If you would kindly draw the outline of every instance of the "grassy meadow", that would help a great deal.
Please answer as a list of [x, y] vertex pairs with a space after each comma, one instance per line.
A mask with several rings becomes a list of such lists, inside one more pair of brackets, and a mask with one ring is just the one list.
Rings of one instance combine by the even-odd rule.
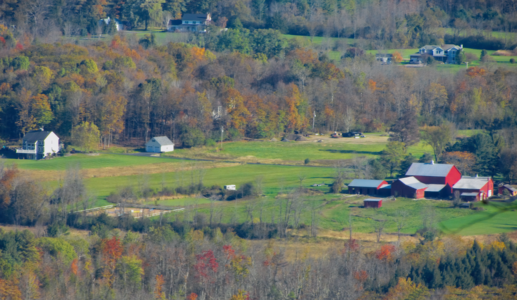
[[[424, 216], [434, 215], [433, 220], [437, 228], [448, 234], [472, 235], [502, 233], [517, 230], [517, 220], [515, 212], [507, 212], [496, 215], [492, 220], [485, 220], [487, 214], [495, 209], [490, 208], [485, 212], [480, 212], [467, 209], [451, 208], [450, 201], [422, 200], [416, 200], [404, 198], [399, 198], [395, 201], [384, 200], [382, 209], [367, 209], [362, 207], [365, 196], [357, 196], [326, 194], [307, 197], [303, 198], [305, 202], [305, 207], [301, 215], [300, 222], [309, 225], [311, 221], [311, 208], [316, 207], [317, 211], [318, 227], [323, 230], [340, 231], [348, 231], [349, 225], [349, 214], [352, 214], [353, 231], [361, 233], [373, 233], [375, 220], [384, 219], [388, 220], [384, 232], [393, 234], [397, 232], [397, 215], [402, 209], [409, 214], [400, 233], [407, 234], [414, 234], [422, 226]], [[260, 209], [262, 208], [263, 220], [269, 223], [273, 218], [278, 220], [282, 200], [269, 196], [261, 199], [250, 200], [246, 201], [242, 200], [230, 202], [217, 202], [216, 209], [223, 212], [222, 222], [229, 222], [233, 219], [239, 222], [249, 221], [247, 211], [250, 201], [254, 201], [254, 217], [258, 217]], [[196, 203], [197, 212], [209, 213], [210, 209], [208, 204]]]
[[[205, 186], [234, 184], [238, 187], [248, 182], [261, 182], [264, 196], [256, 199], [215, 202], [215, 208], [223, 214], [222, 222], [247, 221], [247, 208], [252, 204], [255, 208], [255, 217], [261, 207], [266, 223], [277, 218], [286, 193], [301, 185], [307, 187], [317, 183], [332, 184], [335, 173], [335, 168], [318, 166], [318, 161], [346, 160], [358, 156], [377, 157], [387, 144], [387, 137], [380, 133], [367, 133], [364, 139], [331, 139], [326, 136], [311, 136], [308, 141], [298, 142], [246, 141], [224, 143], [223, 151], [205, 147], [186, 149], [177, 149], [170, 156], [204, 158], [210, 161], [195, 161], [169, 157], [153, 157], [122, 155], [103, 153], [94, 156], [79, 154], [47, 160], [6, 160], [7, 164], [16, 163], [23, 174], [40, 174], [50, 187], [55, 187], [59, 183], [54, 178], [61, 178], [68, 167], [79, 165], [84, 175], [84, 181], [89, 193], [97, 198], [96, 206], [108, 205], [107, 196], [129, 185], [137, 191], [146, 186], [155, 190], [185, 186], [202, 181]], [[449, 201], [416, 200], [399, 198], [395, 201], [385, 200], [381, 209], [366, 209], [362, 207], [364, 196], [341, 194], [328, 194], [330, 187], [326, 186], [311, 188], [311, 192], [301, 196], [305, 205], [301, 214], [301, 223], [310, 224], [312, 207], [317, 210], [319, 229], [340, 233], [349, 226], [347, 216], [352, 215], [354, 232], [370, 234], [377, 219], [388, 219], [385, 232], [394, 234], [397, 230], [396, 218], [398, 211], [405, 210], [409, 216], [402, 232], [406, 234], [414, 234], [421, 225], [424, 215], [432, 214], [437, 225], [444, 233], [466, 235], [489, 234], [517, 230], [517, 213], [503, 204], [496, 203], [488, 206], [482, 206], [484, 210], [454, 209]], [[209, 213], [211, 201], [200, 196], [179, 196], [159, 199], [151, 198], [147, 203], [178, 207]], [[432, 149], [422, 142], [409, 148], [408, 152], [419, 158], [424, 152], [432, 153]], [[479, 130], [458, 130], [458, 136], [470, 136], [480, 132]], [[311, 161], [309, 166], [302, 165], [307, 157]], [[216, 162], [221, 159], [233, 162]], [[253, 158], [260, 161], [253, 165]]]
[[15, 163], [20, 169], [35, 170], [65, 170], [69, 167], [79, 165], [81, 169], [95, 169], [113, 167], [122, 167], [155, 164], [162, 162], [172, 163], [174, 161], [169, 158], [148, 157], [140, 156], [134, 156], [110, 154], [103, 154], [96, 156], [92, 156], [85, 154], [76, 154], [66, 157], [57, 157], [50, 160], [31, 160], [25, 159], [11, 160], [7, 160], [7, 164]]
[[[308, 141], [300, 142], [245, 141], [233, 142], [228, 142], [224, 143], [222, 151], [212, 148], [205, 147], [194, 149], [177, 149], [170, 155], [178, 157], [179, 156], [203, 158], [238, 159], [245, 161], [253, 161], [255, 158], [264, 163], [277, 163], [282, 162], [301, 163], [307, 158], [312, 162], [351, 159], [359, 156], [374, 157], [379, 156], [386, 145], [388, 138], [387, 136], [383, 136], [379, 133], [365, 133], [366, 138], [355, 139], [351, 138], [330, 139], [326, 136], [312, 136]], [[425, 152], [432, 153], [432, 148], [424, 143], [419, 144], [408, 147], [408, 152], [417, 157], [422, 156]]]

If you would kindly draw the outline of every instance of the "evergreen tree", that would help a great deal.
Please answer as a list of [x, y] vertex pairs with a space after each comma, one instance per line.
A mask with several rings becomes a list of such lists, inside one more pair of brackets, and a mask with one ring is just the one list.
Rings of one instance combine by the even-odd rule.
[[497, 279], [498, 286], [501, 286], [508, 283], [513, 281], [513, 277], [510, 271], [507, 266], [503, 263], [501, 259], [499, 258], [496, 262], [496, 266], [494, 276], [495, 279]]
[[478, 256], [476, 259], [475, 265], [471, 274], [472, 278], [473, 277], [475, 285], [483, 285], [485, 281], [485, 269], [480, 260]]
[[431, 270], [429, 285], [428, 284], [429, 288], [436, 289], [441, 288], [443, 285], [442, 278], [442, 274], [441, 276], [440, 271], [438, 268], [436, 264], [432, 263], [433, 267]]
[[433, 161], [433, 157], [429, 152], [428, 154], [427, 152], [423, 154], [418, 161], [420, 163], [430, 163], [432, 159]]
[[405, 156], [403, 161], [401, 162], [400, 167], [399, 175], [402, 176], [404, 176], [407, 172], [411, 166], [415, 161], [415, 159], [410, 152], [409, 154]]
[[471, 274], [461, 273], [458, 278], [457, 276], [456, 287], [460, 288], [464, 290], [469, 290], [473, 287], [475, 286], [475, 285], [471, 276], [469, 275]]

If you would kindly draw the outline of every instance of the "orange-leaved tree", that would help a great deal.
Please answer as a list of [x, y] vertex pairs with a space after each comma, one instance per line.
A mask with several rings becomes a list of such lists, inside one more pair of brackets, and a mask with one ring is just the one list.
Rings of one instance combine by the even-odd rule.
[[396, 51], [392, 54], [392, 58], [395, 63], [401, 63], [403, 60], [403, 58], [400, 52]]
[[103, 276], [110, 287], [113, 285], [114, 279], [114, 273], [118, 259], [121, 257], [123, 250], [120, 240], [116, 237], [109, 239], [103, 239], [101, 243], [101, 250], [103, 255], [104, 265], [104, 269]]

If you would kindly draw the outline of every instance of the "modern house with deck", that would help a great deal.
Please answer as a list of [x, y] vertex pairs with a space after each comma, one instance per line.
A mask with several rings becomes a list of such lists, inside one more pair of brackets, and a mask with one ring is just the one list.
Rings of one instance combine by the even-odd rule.
[[46, 131], [40, 130], [32, 131], [25, 134], [23, 141], [22, 148], [16, 149], [16, 153], [27, 159], [33, 159], [35, 160], [49, 157], [58, 153], [60, 149], [59, 141], [59, 137], [55, 133], [51, 131]]

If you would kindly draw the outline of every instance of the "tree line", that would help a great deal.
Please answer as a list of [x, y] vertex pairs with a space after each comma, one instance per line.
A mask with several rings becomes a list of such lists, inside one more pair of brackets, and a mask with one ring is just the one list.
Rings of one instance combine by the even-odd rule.
[[505, 237], [483, 244], [479, 242], [467, 242], [455, 237], [446, 237], [420, 243], [387, 244], [374, 251], [362, 249], [355, 239], [331, 250], [322, 256], [315, 257], [305, 254], [292, 259], [272, 241], [262, 244], [251, 244], [237, 237], [230, 231], [223, 233], [219, 230], [189, 230], [180, 236], [168, 226], [150, 227], [146, 235], [132, 232], [110, 231], [103, 237], [96, 234], [85, 238], [66, 233], [50, 236], [24, 231], [0, 231], [0, 248], [2, 252], [0, 259], [0, 296], [9, 299], [160, 299], [298, 299], [302, 298], [377, 299], [429, 299], [440, 297], [455, 299], [471, 299], [475, 298], [508, 299], [516, 296], [515, 281], [517, 254], [516, 246]]
[[[141, 28], [146, 30], [150, 27], [166, 28], [168, 20], [180, 18], [183, 13], [211, 13], [215, 24], [221, 28], [276, 29], [284, 33], [315, 36], [358, 38], [370, 40], [374, 48], [418, 47], [427, 44], [442, 44], [444, 40], [445, 28], [452, 28], [454, 36], [462, 34], [484, 36], [486, 31], [514, 32], [517, 25], [517, 13], [513, 0], [497, 1], [454, 1], [434, 0], [430, 1], [416, 0], [404, 1], [370, 0], [363, 1], [351, 0], [285, 0], [277, 1], [255, 0], [244, 1], [190, 0], [132, 0], [128, 1], [110, 0], [81, 1], [77, 0], [58, 1], [52, 0], [11, 0], [0, 8], [0, 20], [7, 25], [16, 27], [19, 32], [32, 34], [39, 37], [51, 37], [58, 32], [67, 36], [111, 33], [115, 30], [114, 23], [106, 25], [98, 21], [107, 17], [116, 18], [129, 28]], [[502, 39], [504, 46], [508, 47], [515, 44], [515, 40], [507, 37]]]

